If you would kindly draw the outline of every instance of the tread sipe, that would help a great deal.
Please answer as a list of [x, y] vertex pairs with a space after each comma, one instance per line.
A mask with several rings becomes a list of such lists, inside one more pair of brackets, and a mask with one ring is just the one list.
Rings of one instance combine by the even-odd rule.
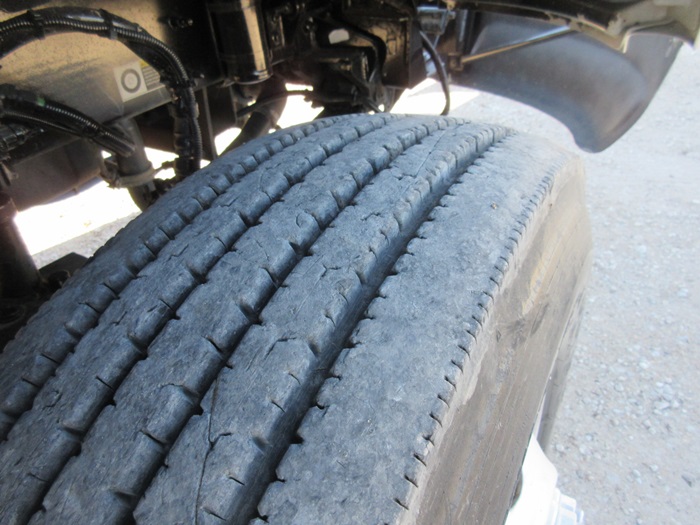
[[580, 161], [549, 144], [500, 128], [444, 118], [354, 115], [321, 120], [264, 137], [239, 148], [187, 179], [119, 233], [37, 314], [0, 356], [0, 523], [281, 523], [398, 523], [501, 522], [506, 513], [521, 462], [567, 322], [575, 315], [588, 262], [589, 244]]

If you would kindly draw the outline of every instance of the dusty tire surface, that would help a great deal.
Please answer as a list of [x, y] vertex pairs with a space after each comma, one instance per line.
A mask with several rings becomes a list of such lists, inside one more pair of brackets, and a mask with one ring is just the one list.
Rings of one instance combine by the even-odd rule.
[[37, 314], [0, 355], [0, 522], [5, 523], [263, 523], [399, 523], [502, 522], [557, 350], [580, 297], [590, 251], [581, 164], [575, 157], [540, 140], [499, 128], [442, 118], [356, 115], [316, 121], [251, 142], [190, 177], [120, 232]]

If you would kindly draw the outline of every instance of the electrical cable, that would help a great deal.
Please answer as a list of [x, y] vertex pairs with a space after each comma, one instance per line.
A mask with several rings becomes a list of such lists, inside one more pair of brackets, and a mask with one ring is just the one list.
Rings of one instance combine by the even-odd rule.
[[0, 58], [33, 41], [45, 38], [50, 35], [71, 32], [81, 32], [119, 41], [157, 70], [164, 85], [170, 90], [172, 99], [171, 114], [174, 120], [174, 146], [178, 157], [175, 170], [177, 178], [182, 178], [198, 170], [202, 155], [202, 144], [201, 131], [197, 120], [198, 114], [193, 82], [179, 58], [166, 44], [151, 35], [138, 25], [104, 10], [88, 9], [69, 7], [59, 7], [36, 10], [31, 10], [0, 23]]
[[21, 123], [4, 123], [0, 125], [0, 159], [4, 160], [8, 158], [10, 152], [16, 148], [21, 146], [26, 143], [28, 139], [38, 134], [39, 130], [33, 126], [27, 126]]
[[423, 46], [426, 51], [435, 65], [445, 98], [445, 104], [441, 115], [445, 116], [450, 112], [450, 93], [448, 77], [445, 67], [437, 51], [427, 36], [423, 31], [420, 31], [420, 35], [422, 40]]
[[129, 156], [134, 152], [135, 144], [120, 133], [105, 126], [85, 115], [69, 107], [27, 91], [20, 90], [10, 85], [0, 85], [0, 117], [22, 123], [26, 123], [43, 128], [48, 128], [90, 139], [107, 150], [123, 156]]

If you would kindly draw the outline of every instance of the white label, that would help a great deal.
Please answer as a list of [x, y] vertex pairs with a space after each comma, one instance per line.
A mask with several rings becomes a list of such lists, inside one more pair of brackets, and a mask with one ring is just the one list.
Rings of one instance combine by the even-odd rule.
[[122, 101], [125, 102], [146, 94], [162, 86], [159, 75], [155, 69], [143, 61], [135, 61], [114, 69], [114, 74], [117, 85]]

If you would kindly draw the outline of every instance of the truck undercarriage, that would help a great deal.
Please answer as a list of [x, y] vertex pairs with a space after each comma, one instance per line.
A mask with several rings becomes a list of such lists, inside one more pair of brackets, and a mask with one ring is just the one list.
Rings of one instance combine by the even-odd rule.
[[[565, 123], [582, 149], [601, 152], [627, 131], [648, 106], [683, 42], [693, 43], [700, 27], [700, 2], [499, 0], [427, 2], [404, 0], [204, 0], [200, 1], [0, 0], [0, 349], [0, 504], [0, 522], [245, 522], [315, 523], [340, 514], [336, 522], [448, 523], [454, 517], [501, 523], [518, 493], [518, 474], [531, 433], [545, 447], [576, 335], [590, 254], [580, 163], [565, 152], [504, 129], [444, 119], [397, 118], [388, 113], [402, 92], [431, 77], [442, 85], [448, 116], [451, 83], [488, 91], [530, 104]], [[61, 261], [39, 273], [12, 222], [15, 212], [50, 201], [99, 178], [116, 188], [125, 188], [144, 213], [67, 283], [83, 261]], [[303, 96], [322, 111], [313, 123], [281, 131], [277, 123], [289, 96]], [[153, 167], [145, 148], [174, 152], [175, 160]], [[400, 461], [400, 452], [410, 459], [396, 483], [381, 477]], [[215, 137], [232, 128], [241, 130], [229, 146], [217, 152]], [[216, 397], [228, 384], [231, 407]], [[337, 421], [329, 405], [348, 408]], [[432, 373], [440, 383], [416, 385]], [[119, 454], [107, 460], [110, 438]], [[372, 423], [375, 412], [386, 420], [381, 427]], [[310, 478], [325, 481], [311, 491]]]

